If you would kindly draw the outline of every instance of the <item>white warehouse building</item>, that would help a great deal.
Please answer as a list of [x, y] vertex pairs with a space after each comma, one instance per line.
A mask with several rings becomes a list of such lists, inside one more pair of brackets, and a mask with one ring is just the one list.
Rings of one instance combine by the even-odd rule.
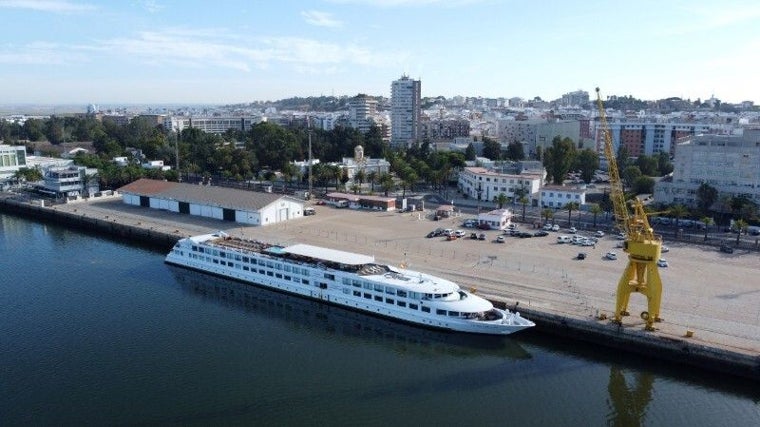
[[252, 225], [271, 225], [303, 216], [304, 202], [295, 198], [271, 193], [245, 191], [222, 187], [197, 185], [148, 179], [141, 179], [122, 187], [118, 190], [122, 195], [125, 204], [180, 213]]
[[508, 198], [513, 199], [522, 192], [529, 198], [531, 206], [536, 206], [538, 202], [536, 197], [539, 191], [543, 177], [539, 174], [505, 174], [501, 173], [481, 167], [467, 167], [459, 174], [458, 183], [458, 188], [462, 193], [471, 199], [485, 201], [495, 201], [499, 194], [504, 193]]

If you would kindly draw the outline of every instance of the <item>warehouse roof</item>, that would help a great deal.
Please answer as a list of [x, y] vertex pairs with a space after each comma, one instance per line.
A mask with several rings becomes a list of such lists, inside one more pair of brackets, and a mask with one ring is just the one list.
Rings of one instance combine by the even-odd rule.
[[142, 178], [118, 189], [119, 192], [143, 196], [167, 199], [183, 202], [241, 210], [254, 211], [261, 209], [284, 197], [290, 197], [277, 194], [241, 190], [216, 186], [207, 186], [147, 179]]

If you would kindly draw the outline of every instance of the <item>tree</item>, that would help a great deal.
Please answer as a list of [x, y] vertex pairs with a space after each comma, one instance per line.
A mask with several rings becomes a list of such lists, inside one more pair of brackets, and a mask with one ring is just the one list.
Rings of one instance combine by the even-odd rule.
[[711, 206], [716, 202], [718, 197], [718, 193], [717, 189], [704, 182], [699, 186], [696, 192], [697, 200], [697, 204], [699, 208], [703, 213], [707, 213]]
[[568, 212], [568, 226], [572, 225], [571, 224], [571, 215], [574, 210], [578, 210], [580, 206], [579, 203], [575, 202], [568, 202], [564, 207]]
[[366, 178], [367, 180], [371, 185], [371, 192], [374, 193], [374, 186], [377, 181], [378, 177], [378, 172], [376, 171], [371, 171], [366, 174]]
[[363, 183], [366, 179], [367, 174], [366, 173], [364, 169], [358, 169], [354, 175], [354, 180], [358, 185], [360, 190]]
[[531, 201], [524, 195], [518, 199], [522, 206], [522, 220], [524, 223], [526, 216], [526, 208], [527, 204]]
[[548, 178], [556, 185], [561, 185], [570, 170], [575, 158], [576, 152], [575, 146], [573, 142], [570, 138], [563, 138], [556, 136], [552, 142], [552, 146], [545, 150], [543, 164], [547, 171]]
[[474, 161], [476, 159], [477, 155], [476, 151], [474, 147], [474, 145], [471, 141], [466, 148], [465, 152], [465, 156], [466, 160], [470, 161]]
[[589, 213], [590, 211], [593, 215], [593, 227], [596, 228], [597, 220], [597, 215], [604, 211], [603, 210], [599, 204], [591, 204], [589, 208]]
[[483, 148], [482, 150], [483, 156], [491, 160], [499, 160], [501, 157], [501, 145], [497, 141], [487, 137], [483, 137]]
[[658, 167], [658, 171], [660, 176], [664, 176], [670, 174], [674, 168], [670, 160], [670, 157], [668, 153], [662, 151], [658, 153], [657, 159]]
[[591, 149], [584, 149], [579, 152], [576, 158], [574, 169], [580, 171], [581, 179], [586, 183], [591, 183], [596, 172], [599, 168], [600, 161], [599, 160], [599, 154], [595, 151]]
[[498, 209], [502, 209], [504, 205], [508, 200], [508, 198], [506, 194], [502, 192], [495, 196], [495, 201], [498, 205]]
[[738, 247], [738, 245], [740, 241], [741, 234], [746, 234], [748, 228], [748, 224], [745, 220], [741, 219], [739, 219], [734, 222], [734, 226], [735, 230], [737, 233], [736, 243]]
[[680, 219], [688, 215], [688, 210], [684, 205], [680, 204], [674, 204], [669, 210], [672, 215], [676, 218], [676, 227], [678, 227]]
[[643, 175], [640, 170], [637, 166], [628, 166], [622, 170], [622, 174], [621, 178], [624, 182], [626, 186], [630, 188], [633, 187], [635, 180]]
[[508, 143], [507, 151], [506, 155], [508, 159], [515, 161], [523, 160], [525, 158], [524, 145], [517, 141], [515, 141], [509, 144]]
[[541, 217], [545, 219], [544, 224], [549, 223], [549, 219], [553, 219], [554, 215], [554, 211], [552, 209], [548, 208], [544, 208], [541, 212]]
[[393, 190], [395, 186], [394, 180], [391, 174], [385, 173], [380, 176], [379, 181], [380, 185], [383, 190], [386, 197], [388, 196], [389, 192]]
[[656, 158], [645, 155], [640, 155], [636, 160], [635, 165], [638, 166], [642, 174], [648, 176], [654, 176], [658, 174], [658, 162]]
[[616, 162], [619, 170], [624, 170], [629, 164], [630, 159], [630, 155], [627, 146], [620, 144], [618, 151], [616, 155]]
[[652, 194], [654, 190], [655, 183], [654, 179], [648, 176], [639, 176], [634, 180], [633, 185], [633, 191], [637, 194]]
[[704, 216], [699, 220], [703, 223], [704, 227], [705, 234], [704, 236], [704, 240], [707, 241], [708, 237], [708, 231], [710, 226], [714, 224], [714, 220], [712, 218], [707, 216]]

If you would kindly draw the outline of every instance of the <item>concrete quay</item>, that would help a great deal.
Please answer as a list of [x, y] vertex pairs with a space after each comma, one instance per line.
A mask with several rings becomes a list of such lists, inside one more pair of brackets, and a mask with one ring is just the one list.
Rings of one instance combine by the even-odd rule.
[[[432, 221], [422, 213], [371, 212], [316, 206], [317, 215], [266, 227], [249, 227], [227, 222], [126, 205], [118, 199], [43, 207], [36, 203], [0, 197], [0, 210], [169, 248], [178, 238], [221, 230], [231, 235], [282, 244], [305, 243], [375, 256], [379, 262], [400, 265], [449, 278], [502, 306], [517, 310], [537, 323], [536, 330], [604, 345], [605, 351], [617, 349], [760, 381], [760, 254], [755, 251], [736, 251], [732, 254], [722, 253], [713, 248], [666, 242], [671, 251], [663, 254], [670, 266], [660, 269], [663, 282], [662, 323], [656, 323], [656, 332], [645, 332], [638, 314], [646, 309], [646, 297], [632, 294], [629, 310], [633, 315], [624, 318], [622, 327], [600, 317], [611, 317], [614, 311], [616, 286], [625, 266], [624, 254], [613, 237], [604, 237], [592, 248], [556, 243], [556, 234], [526, 239], [507, 237], [505, 244], [495, 243], [496, 231], [486, 231], [486, 241], [465, 239], [446, 241], [441, 238], [425, 238], [426, 233], [438, 227], [458, 229], [463, 217]], [[607, 260], [602, 256], [609, 251], [617, 252], [619, 260]], [[575, 260], [577, 252], [587, 253], [586, 260]]]

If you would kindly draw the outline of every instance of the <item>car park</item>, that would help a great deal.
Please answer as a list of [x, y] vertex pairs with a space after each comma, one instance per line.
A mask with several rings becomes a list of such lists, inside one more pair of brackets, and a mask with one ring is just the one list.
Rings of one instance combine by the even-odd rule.
[[610, 251], [605, 254], [605, 258], [609, 260], [616, 260], [617, 258], [617, 254], [614, 252]]
[[660, 258], [657, 262], [658, 267], [668, 267], [668, 262], [664, 259]]

